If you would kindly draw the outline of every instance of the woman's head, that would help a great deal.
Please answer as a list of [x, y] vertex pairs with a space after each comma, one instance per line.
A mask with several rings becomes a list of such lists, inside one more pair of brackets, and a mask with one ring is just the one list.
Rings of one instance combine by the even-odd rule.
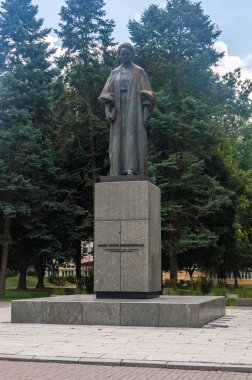
[[130, 43], [126, 42], [119, 45], [118, 50], [118, 52], [121, 58], [122, 62], [127, 64], [132, 62], [132, 60], [134, 53], [134, 47]]
[[126, 48], [130, 50], [133, 56], [135, 51], [135, 50], [133, 45], [131, 43], [127, 42], [120, 44], [118, 48], [118, 52], [120, 55], [121, 49]]

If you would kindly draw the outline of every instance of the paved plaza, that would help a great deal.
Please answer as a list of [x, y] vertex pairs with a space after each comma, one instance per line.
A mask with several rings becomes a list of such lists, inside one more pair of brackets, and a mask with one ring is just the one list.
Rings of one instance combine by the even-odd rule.
[[31, 363], [0, 361], [0, 370], [1, 380], [56, 380], [54, 379], [63, 380], [122, 380], [120, 379], [129, 380], [211, 380], [252, 380], [252, 374], [244, 373], [235, 373], [219, 371], [203, 371], [187, 370], [165, 369], [142, 367], [132, 367], [106, 366], [71, 364], [45, 363]]
[[[153, 370], [158, 371], [154, 377], [143, 376], [143, 378], [167, 378], [168, 370], [180, 371], [177, 377], [170, 376], [169, 379], [181, 379], [185, 378], [204, 379], [207, 374], [213, 379], [252, 379], [252, 308], [227, 308], [226, 316], [208, 324], [202, 328], [169, 328], [105, 326], [13, 324], [10, 323], [10, 305], [0, 303], [0, 364], [1, 374], [5, 373], [9, 376], [8, 367], [26, 365], [27, 370], [39, 365], [52, 365], [52, 374], [54, 366], [61, 368], [67, 364], [69, 370], [73, 364], [77, 371], [88, 371], [90, 366], [97, 371], [101, 371], [101, 377], [86, 377], [90, 378], [112, 379], [121, 378], [140, 378], [141, 372], [151, 374]], [[201, 372], [201, 377], [191, 377], [192, 373], [199, 369], [214, 370], [213, 375], [210, 376], [210, 372]], [[184, 369], [194, 371], [187, 371], [188, 376], [184, 377]], [[225, 374], [217, 370], [235, 372]], [[21, 363], [28, 360], [34, 363]], [[5, 380], [11, 377], [0, 377]], [[70, 379], [75, 379], [74, 374]], [[133, 366], [142, 367], [137, 369]], [[68, 377], [57, 377], [63, 379]], [[15, 360], [13, 364], [10, 360]], [[39, 374], [41, 370], [36, 370]], [[52, 377], [43, 377], [47, 379]]]

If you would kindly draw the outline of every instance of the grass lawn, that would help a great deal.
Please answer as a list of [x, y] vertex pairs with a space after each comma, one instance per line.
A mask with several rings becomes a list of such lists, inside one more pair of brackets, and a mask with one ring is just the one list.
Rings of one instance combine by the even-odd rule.
[[[8, 277], [6, 280], [6, 289], [13, 289], [17, 287], [18, 283], [18, 276], [14, 276], [16, 277]], [[37, 277], [35, 276], [27, 276], [27, 288], [35, 288], [37, 284]], [[45, 276], [44, 281], [44, 285], [47, 287], [53, 288], [56, 287], [56, 286], [49, 282], [47, 278]], [[71, 283], [66, 281], [65, 287], [66, 286], [72, 287], [74, 285]]]
[[51, 296], [53, 289], [47, 288], [43, 289], [31, 289], [25, 290], [7, 289], [5, 292], [5, 298], [2, 300], [7, 301], [22, 299], [36, 298], [49, 297]]
[[[239, 298], [252, 298], [252, 288], [244, 286], [239, 286], [238, 288], [220, 287], [214, 287], [210, 290], [209, 295], [220, 296], [225, 296], [228, 294], [237, 294]], [[177, 289], [175, 290], [171, 288], [164, 288], [164, 295], [175, 295], [186, 296], [195, 295], [193, 296], [200, 295], [204, 295], [204, 294], [200, 288], [193, 289], [189, 288], [190, 289]]]
[[236, 288], [221, 288], [215, 287], [211, 290], [211, 294], [212, 294], [216, 296], [225, 296], [228, 294], [237, 294], [239, 298], [252, 298], [252, 288], [244, 286], [240, 286]]
[[44, 289], [35, 289], [37, 288], [32, 289], [22, 290], [10, 289], [6, 289], [5, 294], [5, 298], [1, 300], [3, 301], [7, 301], [23, 299], [36, 298], [48, 297], [53, 296], [65, 295], [82, 294], [86, 294], [86, 292], [87, 291], [74, 288], [52, 288], [47, 287]]
[[54, 296], [61, 295], [83, 294], [87, 293], [84, 290], [76, 289], [72, 283], [66, 283], [66, 286], [69, 286], [69, 288], [62, 287], [58, 287], [48, 282], [47, 278], [44, 279], [44, 283], [45, 287], [44, 289], [36, 289], [37, 277], [33, 276], [27, 276], [27, 290], [18, 290], [16, 289], [18, 282], [18, 276], [13, 277], [8, 277], [6, 280], [6, 286], [5, 297], [2, 301], [6, 301], [22, 299], [37, 298]]
[[[16, 288], [18, 284], [18, 276], [14, 276], [16, 277], [8, 277], [6, 280], [6, 289]], [[33, 276], [27, 276], [27, 287], [30, 288], [35, 288], [37, 283], [37, 277]], [[46, 277], [44, 282], [45, 286], [53, 287], [52, 286], [52, 284], [49, 284], [47, 279]]]

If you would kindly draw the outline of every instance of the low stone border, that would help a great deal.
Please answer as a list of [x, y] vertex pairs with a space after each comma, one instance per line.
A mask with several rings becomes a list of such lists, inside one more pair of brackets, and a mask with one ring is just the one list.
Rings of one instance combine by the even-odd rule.
[[199, 362], [182, 362], [162, 361], [138, 360], [118, 359], [86, 358], [64, 357], [52, 357], [25, 355], [10, 355], [0, 354], [0, 361], [13, 361], [28, 362], [47, 363], [70, 364], [97, 365], [136, 367], [157, 368], [192, 370], [234, 372], [252, 373], [252, 365], [240, 364], [211, 363]]
[[238, 298], [237, 301], [237, 306], [252, 306], [252, 298]]

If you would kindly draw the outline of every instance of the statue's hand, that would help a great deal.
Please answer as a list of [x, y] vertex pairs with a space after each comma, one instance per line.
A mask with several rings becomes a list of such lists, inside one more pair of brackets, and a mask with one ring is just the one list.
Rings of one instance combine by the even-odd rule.
[[111, 112], [109, 111], [107, 112], [105, 112], [105, 114], [106, 120], [110, 122], [111, 120]]
[[110, 103], [106, 103], [105, 106], [105, 116], [107, 121], [110, 121], [110, 117], [111, 113], [110, 111], [111, 107]]
[[107, 121], [111, 122], [115, 120], [116, 115], [116, 111], [115, 107], [111, 106], [110, 102], [109, 104], [108, 102], [105, 106], [105, 116]]

